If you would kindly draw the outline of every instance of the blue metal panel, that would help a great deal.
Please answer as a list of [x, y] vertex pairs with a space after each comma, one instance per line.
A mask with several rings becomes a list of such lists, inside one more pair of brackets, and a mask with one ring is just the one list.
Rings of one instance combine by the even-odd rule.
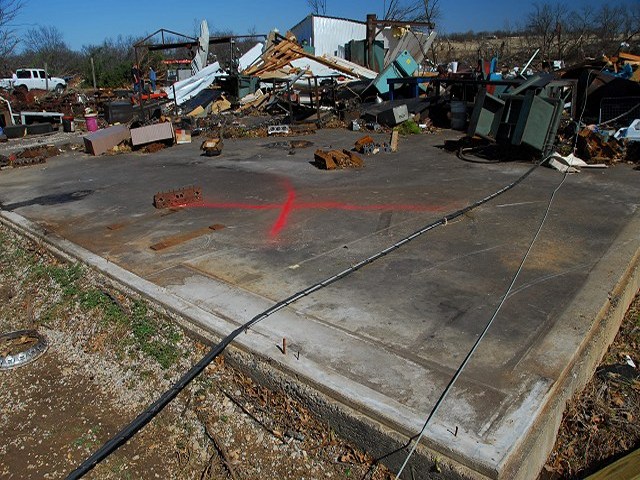
[[406, 50], [399, 54], [397, 58], [385, 68], [375, 80], [374, 85], [380, 94], [385, 94], [389, 92], [389, 86], [387, 82], [388, 78], [411, 77], [418, 70], [419, 66], [415, 60], [407, 50]]

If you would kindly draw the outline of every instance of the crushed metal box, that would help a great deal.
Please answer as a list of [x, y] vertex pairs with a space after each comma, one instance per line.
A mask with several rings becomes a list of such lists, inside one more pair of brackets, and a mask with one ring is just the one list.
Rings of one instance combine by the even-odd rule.
[[408, 110], [407, 105], [400, 105], [388, 109], [378, 114], [377, 118], [377, 122], [383, 125], [391, 127], [395, 126], [404, 122], [409, 119], [409, 114]]
[[132, 146], [135, 147], [155, 142], [173, 141], [174, 137], [174, 132], [172, 124], [169, 122], [163, 122], [132, 129], [130, 129], [131, 135]]
[[130, 139], [130, 131], [128, 127], [124, 125], [117, 125], [104, 129], [102, 129], [84, 136], [84, 143], [86, 152], [96, 156], [101, 154], [114, 147], [123, 141]]

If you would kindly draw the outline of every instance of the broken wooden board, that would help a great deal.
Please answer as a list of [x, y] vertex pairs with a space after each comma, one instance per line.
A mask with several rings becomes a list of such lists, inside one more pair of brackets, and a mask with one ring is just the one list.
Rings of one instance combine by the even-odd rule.
[[208, 227], [168, 237], [150, 246], [151, 250], [158, 251], [173, 247], [214, 231], [223, 229], [225, 225], [219, 224], [215, 224]]
[[390, 144], [391, 152], [395, 153], [398, 149], [399, 136], [399, 132], [397, 130], [393, 130], [391, 134]]

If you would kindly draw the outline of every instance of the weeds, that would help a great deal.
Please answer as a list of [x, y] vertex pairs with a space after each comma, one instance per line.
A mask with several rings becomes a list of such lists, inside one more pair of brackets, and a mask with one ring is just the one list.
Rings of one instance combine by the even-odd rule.
[[420, 134], [421, 132], [420, 127], [415, 122], [411, 120], [407, 120], [400, 125], [397, 129], [400, 135], [407, 136], [405, 135]]
[[108, 334], [108, 341], [116, 357], [123, 357], [138, 352], [154, 359], [164, 369], [168, 369], [178, 361], [183, 354], [178, 345], [182, 338], [182, 332], [168, 321], [156, 318], [144, 301], [138, 300], [126, 301], [122, 303], [90, 280], [85, 279], [85, 268], [79, 263], [69, 264], [57, 261], [41, 254], [35, 244], [26, 243], [0, 230], [0, 266], [5, 276], [13, 277], [15, 271], [25, 271], [23, 290], [27, 291], [30, 284], [38, 290], [46, 290], [52, 294], [52, 300], [45, 304], [38, 320], [39, 324], [54, 325], [62, 316], [71, 317], [74, 310], [89, 314]]

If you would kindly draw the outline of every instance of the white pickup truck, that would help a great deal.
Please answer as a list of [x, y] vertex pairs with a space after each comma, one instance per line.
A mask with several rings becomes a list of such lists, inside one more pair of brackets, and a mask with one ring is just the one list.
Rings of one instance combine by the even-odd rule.
[[48, 84], [48, 90], [62, 93], [67, 85], [66, 81], [62, 78], [47, 76], [44, 69], [30, 68], [16, 69], [16, 79], [8, 78], [0, 79], [0, 88], [10, 89], [23, 88], [27, 90], [38, 89], [46, 90]]

